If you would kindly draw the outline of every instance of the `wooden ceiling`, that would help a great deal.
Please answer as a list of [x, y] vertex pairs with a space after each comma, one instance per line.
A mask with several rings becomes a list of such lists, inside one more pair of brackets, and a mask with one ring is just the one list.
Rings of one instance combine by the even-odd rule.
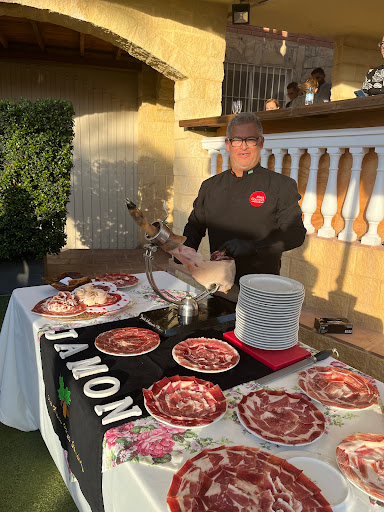
[[136, 71], [141, 70], [141, 62], [113, 44], [90, 35], [57, 25], [44, 22], [39, 22], [23, 18], [18, 18], [6, 16], [0, 16], [0, 60], [46, 61], [58, 64], [68, 64], [115, 70]]

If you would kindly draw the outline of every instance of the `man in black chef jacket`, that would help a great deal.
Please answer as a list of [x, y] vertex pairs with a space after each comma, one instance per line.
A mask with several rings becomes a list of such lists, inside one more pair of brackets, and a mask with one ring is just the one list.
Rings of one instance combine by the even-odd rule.
[[298, 202], [300, 198], [295, 181], [289, 177], [276, 173], [260, 166], [260, 154], [264, 142], [262, 126], [259, 119], [252, 113], [241, 113], [231, 119], [227, 129], [226, 147], [229, 152], [232, 168], [208, 179], [203, 182], [184, 230], [184, 234], [187, 238], [185, 244], [197, 250], [207, 229], [211, 253], [224, 248], [227, 254], [235, 259], [236, 267], [235, 285], [226, 297], [231, 300], [236, 300], [239, 289], [238, 283], [241, 276], [256, 273], [280, 274], [282, 252], [303, 245], [306, 232], [302, 220], [302, 213]]

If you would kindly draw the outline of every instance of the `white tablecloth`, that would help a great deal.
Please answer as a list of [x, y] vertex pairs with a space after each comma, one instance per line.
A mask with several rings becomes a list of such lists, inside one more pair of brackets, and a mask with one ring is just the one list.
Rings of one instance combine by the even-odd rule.
[[[53, 294], [54, 290], [49, 285], [15, 290], [11, 297], [0, 335], [0, 421], [7, 425], [26, 431], [40, 429], [43, 438], [65, 482], [80, 511], [89, 512], [90, 508], [76, 482], [71, 480], [60, 443], [53, 429], [46, 407], [39, 344], [39, 332], [60, 326], [63, 322], [38, 316], [30, 311], [37, 302]], [[261, 440], [249, 433], [235, 420], [234, 407], [244, 394], [255, 388], [254, 383], [248, 383], [226, 393], [230, 407], [224, 419], [211, 426], [196, 430], [195, 443], [175, 448], [172, 458], [174, 464], [152, 466], [150, 461], [143, 459], [140, 463], [128, 462], [117, 464], [111, 463], [111, 450], [106, 454], [103, 475], [103, 497], [106, 512], [139, 511], [152, 512], [167, 512], [166, 495], [174, 473], [187, 458], [191, 457], [204, 446], [217, 446], [221, 444], [242, 444], [259, 447], [277, 454], [282, 451], [297, 449], [275, 445]], [[318, 456], [331, 463], [335, 464], [335, 450], [338, 443], [348, 435], [358, 432], [384, 433], [384, 422], [380, 406], [367, 410], [350, 413], [322, 407], [327, 419], [326, 433], [315, 443], [299, 448], [303, 451]], [[144, 274], [138, 274], [141, 283], [134, 289], [128, 290], [135, 302], [134, 307], [114, 316], [115, 320], [136, 316], [142, 311], [162, 307], [163, 303], [153, 297]], [[188, 291], [197, 292], [191, 286], [164, 272], [154, 272], [155, 280], [159, 288], [182, 292]], [[370, 510], [368, 497], [352, 487], [346, 506], [336, 512], [366, 512]], [[298, 392], [296, 376], [293, 374], [270, 384], [272, 388]], [[103, 316], [89, 321], [68, 323], [64, 327], [77, 327], [113, 320]], [[375, 381], [380, 393], [384, 398], [384, 383]], [[154, 419], [138, 420], [134, 424]], [[182, 455], [174, 456], [181, 451]]]

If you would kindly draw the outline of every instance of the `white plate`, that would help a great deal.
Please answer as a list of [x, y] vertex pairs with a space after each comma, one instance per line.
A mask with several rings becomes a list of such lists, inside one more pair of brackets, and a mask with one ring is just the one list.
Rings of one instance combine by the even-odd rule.
[[93, 313], [99, 313], [106, 312], [117, 311], [126, 307], [133, 305], [133, 301], [128, 294], [118, 291], [113, 293], [117, 294], [122, 298], [117, 302], [109, 306], [88, 306], [86, 311]]
[[91, 283], [87, 283], [76, 288], [72, 293], [73, 294], [78, 290], [85, 287], [90, 285], [95, 286], [101, 285], [107, 287], [108, 287], [110, 292], [114, 292], [118, 289], [117, 288], [114, 283], [103, 281], [92, 281]]
[[249, 300], [247, 301], [257, 302], [265, 306], [273, 304], [280, 305], [288, 305], [297, 303], [303, 301], [305, 294], [297, 295], [288, 297], [284, 296], [275, 296], [270, 298], [266, 296], [253, 293], [245, 289], [242, 289], [239, 294], [239, 298]]
[[312, 444], [319, 440], [323, 435], [324, 431], [321, 434], [321, 435], [314, 440], [309, 442], [304, 443], [300, 443], [294, 444], [294, 445], [281, 442], [277, 442], [269, 440], [256, 433], [252, 430], [247, 427], [243, 421], [239, 413], [238, 408], [236, 408], [236, 410], [237, 416], [242, 426], [249, 432], [256, 437], [263, 440], [275, 445], [282, 446], [293, 446], [295, 447], [300, 446], [304, 446]]
[[297, 281], [281, 276], [269, 274], [251, 274], [240, 277], [240, 284], [253, 290], [261, 291], [270, 294], [293, 294], [302, 292], [304, 288], [302, 284]]
[[171, 422], [168, 422], [157, 416], [152, 413], [148, 408], [146, 403], [146, 399], [144, 397], [144, 405], [147, 411], [150, 415], [151, 416], [159, 422], [168, 426], [172, 427], [190, 429], [199, 429], [204, 427], [209, 426], [223, 418], [227, 410], [227, 401], [226, 404], [226, 408], [224, 412], [214, 420], [209, 423], [203, 425], [193, 426], [186, 426], [184, 427], [178, 424], [175, 424]]
[[297, 328], [280, 333], [280, 332], [264, 330], [255, 330], [251, 329], [248, 324], [245, 326], [238, 322], [236, 322], [235, 326], [235, 330], [244, 337], [252, 341], [273, 341], [286, 343], [290, 341], [298, 336], [298, 330]]
[[351, 485], [352, 483], [353, 487], [354, 487], [363, 493], [367, 496], [369, 496], [372, 500], [377, 501], [381, 501], [380, 499], [375, 496], [374, 496], [358, 485], [358, 483], [349, 478], [342, 470], [336, 459], [336, 461], [337, 465], [340, 471], [344, 476]]
[[140, 352], [141, 353], [131, 354], [121, 353], [109, 352], [98, 347], [95, 341], [95, 346], [97, 350], [108, 355], [119, 357], [134, 357], [143, 355], [148, 353], [156, 349], [157, 349], [160, 344], [160, 338], [159, 341], [157, 345], [152, 348], [148, 350]]
[[[185, 364], [181, 363], [175, 355], [174, 351], [178, 344], [172, 349], [172, 355], [177, 364], [186, 368], [197, 372], [206, 373], [220, 373], [231, 370], [232, 369], [238, 364], [240, 360], [240, 356], [237, 350], [231, 345], [223, 341], [219, 340], [215, 340], [215, 341], [219, 341], [220, 343], [230, 347], [231, 350], [238, 355], [238, 359], [236, 363], [230, 367], [228, 368], [216, 370], [207, 370], [199, 369], [198, 367], [194, 366], [189, 366]], [[182, 343], [184, 342], [179, 342]]]
[[296, 467], [303, 470], [304, 474], [314, 482], [321, 490], [323, 495], [330, 504], [334, 512], [343, 510], [349, 495], [350, 489], [347, 481], [343, 475], [330, 461], [325, 461], [323, 455], [307, 452], [295, 450], [291, 451], [278, 452], [276, 455], [287, 460]]

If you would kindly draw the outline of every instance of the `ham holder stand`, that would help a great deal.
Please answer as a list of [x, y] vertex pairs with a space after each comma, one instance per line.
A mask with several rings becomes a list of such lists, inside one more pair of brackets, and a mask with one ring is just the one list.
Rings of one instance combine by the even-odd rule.
[[154, 222], [153, 225], [158, 229], [158, 233], [153, 237], [146, 236], [148, 243], [144, 245], [145, 251], [144, 257], [145, 261], [145, 270], [148, 281], [156, 294], [162, 299], [169, 303], [168, 307], [141, 313], [140, 318], [160, 334], [164, 336], [169, 336], [177, 334], [188, 333], [207, 327], [234, 322], [235, 318], [235, 304], [220, 297], [212, 297], [211, 294], [215, 293], [219, 286], [215, 284], [211, 287], [194, 296], [188, 292], [183, 299], [179, 300], [170, 293], [161, 291], [156, 284], [153, 275], [152, 263], [154, 253], [168, 240], [171, 232], [167, 224], [168, 213], [164, 205], [166, 216], [163, 220]]

